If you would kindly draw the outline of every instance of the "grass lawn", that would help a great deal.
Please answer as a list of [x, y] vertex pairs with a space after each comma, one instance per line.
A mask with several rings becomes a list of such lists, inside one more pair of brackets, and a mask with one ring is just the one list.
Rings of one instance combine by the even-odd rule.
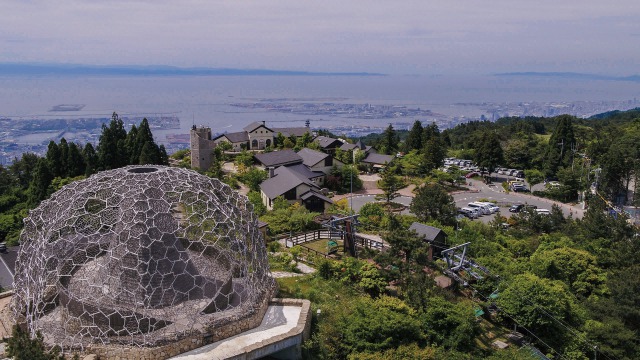
[[[310, 242], [304, 243], [304, 246], [308, 247], [314, 250], [324, 254], [327, 254], [328, 250], [328, 244], [330, 240], [328, 239], [320, 239]], [[342, 255], [343, 251], [343, 240], [339, 240], [335, 239], [337, 240], [332, 240], [334, 241], [338, 244], [337, 249], [337, 255]]]

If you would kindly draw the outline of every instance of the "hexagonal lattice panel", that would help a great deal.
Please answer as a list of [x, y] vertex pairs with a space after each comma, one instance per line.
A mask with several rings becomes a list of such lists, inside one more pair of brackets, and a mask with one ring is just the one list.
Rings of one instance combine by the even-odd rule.
[[216, 326], [238, 320], [265, 308], [276, 285], [270, 275], [262, 237], [257, 227], [257, 219], [248, 200], [219, 181], [185, 169], [156, 166], [130, 166], [125, 168], [102, 172], [87, 179], [67, 185], [30, 213], [21, 236], [22, 245], [16, 265], [14, 312], [18, 322], [26, 323], [31, 332], [41, 331], [47, 343], [60, 345], [66, 348], [81, 348], [92, 343], [117, 343], [141, 346], [152, 346], [199, 333], [211, 333]]

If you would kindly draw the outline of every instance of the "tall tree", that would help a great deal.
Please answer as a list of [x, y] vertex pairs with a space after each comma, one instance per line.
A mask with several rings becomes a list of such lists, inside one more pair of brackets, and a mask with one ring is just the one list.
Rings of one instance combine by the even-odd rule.
[[492, 131], [486, 131], [480, 136], [479, 145], [476, 149], [475, 154], [475, 159], [476, 164], [490, 173], [494, 171], [496, 167], [504, 162], [504, 156], [498, 135]]
[[432, 123], [431, 125], [425, 127], [423, 131], [422, 141], [421, 162], [420, 160], [419, 172], [423, 175], [427, 175], [432, 171], [440, 167], [444, 164], [444, 160], [446, 156], [446, 146], [442, 138], [439, 130], [436, 124]]
[[397, 152], [399, 143], [399, 137], [397, 133], [391, 124], [385, 129], [380, 139], [379, 146], [379, 150], [384, 153], [389, 155], [390, 154], [394, 154]]
[[125, 141], [125, 145], [127, 154], [127, 160], [129, 164], [137, 164], [144, 144], [138, 144], [138, 129], [134, 123], [131, 128], [127, 134]]
[[85, 174], [85, 169], [86, 165], [81, 152], [81, 148], [75, 143], [73, 142], [68, 145], [67, 166], [67, 177], [74, 177]]
[[395, 171], [391, 166], [387, 165], [381, 175], [381, 179], [377, 183], [378, 187], [383, 190], [386, 201], [388, 203], [400, 195], [398, 192], [403, 186], [403, 182], [399, 177], [395, 175]]
[[403, 146], [404, 152], [408, 153], [412, 150], [419, 150], [422, 148], [423, 136], [423, 127], [421, 121], [415, 119], [415, 121], [405, 141]]
[[544, 165], [544, 169], [547, 176], [555, 176], [558, 168], [563, 167], [571, 166], [571, 162], [573, 154], [571, 150], [576, 146], [576, 141], [572, 121], [573, 116], [567, 115], [562, 115], [557, 118], [556, 127], [549, 140]]
[[154, 149], [154, 144], [149, 142], [145, 142], [140, 155], [136, 164], [144, 165], [149, 164], [159, 164], [159, 158], [156, 149]]
[[160, 164], [161, 160], [161, 156], [159, 147], [157, 146], [155, 142], [147, 119], [144, 117], [137, 129], [136, 147], [140, 147], [140, 153], [138, 154], [137, 163], [143, 164], [140, 159], [142, 157], [145, 147], [147, 147], [146, 152], [144, 155], [146, 161], [151, 161], [144, 163], [155, 164]]
[[122, 119], [121, 120], [115, 111], [112, 116], [112, 119], [108, 127], [104, 123], [102, 127], [102, 133], [100, 137], [97, 151], [100, 169], [106, 170], [118, 168], [127, 165], [128, 161], [126, 146], [126, 138], [127, 134]]
[[10, 167], [10, 170], [17, 179], [19, 184], [22, 188], [27, 188], [31, 182], [38, 162], [40, 158], [36, 154], [32, 153], [24, 153], [20, 159], [15, 159]]
[[64, 137], [60, 140], [59, 147], [61, 162], [60, 177], [69, 177], [68, 160], [68, 154], [69, 150], [68, 143]]
[[64, 177], [63, 173], [62, 164], [62, 159], [59, 147], [54, 141], [50, 141], [48, 147], [47, 153], [46, 153], [45, 157], [48, 163], [50, 173], [54, 177]]
[[410, 211], [417, 216], [420, 221], [438, 220], [445, 225], [455, 225], [456, 207], [452, 196], [448, 194], [444, 188], [438, 184], [428, 183], [417, 188], [416, 195], [413, 199], [410, 206]]
[[50, 168], [47, 159], [40, 159], [37, 164], [35, 172], [28, 191], [29, 195], [29, 201], [30, 205], [35, 207], [41, 201], [48, 196], [48, 189], [50, 184], [54, 177], [50, 170]]
[[168, 166], [169, 164], [169, 157], [167, 153], [166, 149], [164, 145], [160, 145], [159, 148], [160, 160], [160, 164]]
[[552, 318], [548, 314], [569, 324], [575, 326], [580, 322], [579, 309], [575, 298], [567, 288], [565, 284], [560, 281], [554, 281], [538, 277], [529, 273], [515, 276], [501, 292], [497, 301], [499, 306], [519, 323], [535, 333], [547, 343], [557, 347], [567, 344], [566, 330]]
[[446, 156], [446, 148], [440, 138], [441, 137], [432, 137], [426, 142], [425, 146], [422, 150], [421, 156], [420, 160], [419, 171], [422, 175], [427, 175], [444, 164], [444, 160]]
[[88, 142], [83, 149], [82, 154], [83, 159], [85, 164], [85, 175], [89, 175], [94, 174], [98, 167], [98, 157], [92, 144]]

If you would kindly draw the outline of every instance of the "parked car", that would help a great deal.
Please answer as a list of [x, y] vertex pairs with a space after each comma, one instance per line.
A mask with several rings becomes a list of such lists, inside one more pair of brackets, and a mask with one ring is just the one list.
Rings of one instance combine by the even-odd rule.
[[490, 209], [492, 213], [494, 213], [498, 212], [500, 208], [496, 204], [489, 202], [478, 202], [485, 205]]
[[477, 176], [481, 176], [480, 173], [476, 172], [477, 171], [472, 171], [465, 175], [465, 178], [472, 178]]
[[524, 207], [524, 204], [514, 204], [510, 207], [509, 211], [513, 213], [517, 213], [521, 211]]
[[550, 215], [550, 210], [546, 209], [535, 209], [535, 211], [537, 214], [544, 215]]
[[480, 215], [478, 210], [476, 209], [465, 207], [461, 209], [470, 219], [477, 219], [479, 216]]

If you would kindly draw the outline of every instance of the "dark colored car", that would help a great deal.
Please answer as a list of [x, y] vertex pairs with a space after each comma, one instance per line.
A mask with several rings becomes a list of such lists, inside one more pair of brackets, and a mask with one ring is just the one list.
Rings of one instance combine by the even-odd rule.
[[521, 211], [524, 207], [524, 204], [513, 204], [509, 209], [509, 211], [513, 213], [517, 213]]

